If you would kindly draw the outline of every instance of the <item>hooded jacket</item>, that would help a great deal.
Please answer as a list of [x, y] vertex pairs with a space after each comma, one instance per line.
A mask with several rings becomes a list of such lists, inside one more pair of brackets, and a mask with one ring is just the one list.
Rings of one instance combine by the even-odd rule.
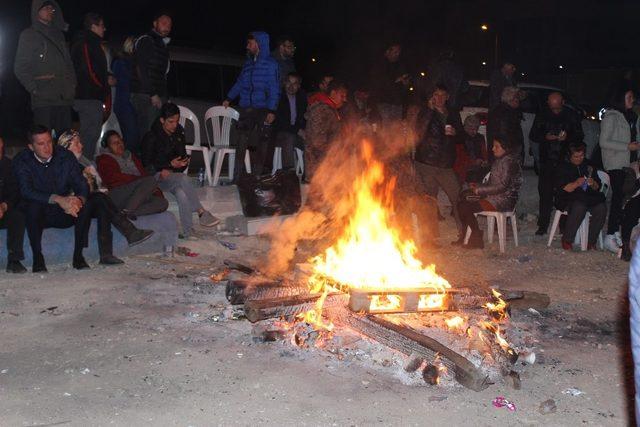
[[514, 209], [518, 200], [520, 188], [522, 184], [522, 171], [519, 159], [521, 155], [517, 152], [506, 154], [500, 158], [496, 158], [492, 165], [488, 182], [478, 185], [477, 190], [477, 194], [485, 199], [489, 202], [500, 212], [509, 212]]
[[[630, 152], [628, 146], [631, 141], [631, 129], [627, 120], [622, 112], [612, 108], [606, 111], [602, 120], [599, 141], [602, 154], [602, 159], [605, 170], [621, 169], [630, 165]], [[636, 125], [636, 129], [640, 129], [640, 120]]]
[[76, 99], [91, 99], [104, 101], [110, 93], [110, 88], [108, 82], [108, 69], [106, 56], [101, 44], [103, 39], [90, 30], [82, 30], [76, 37], [71, 48], [71, 54], [77, 78]]
[[31, 96], [32, 108], [55, 106], [71, 106], [75, 97], [76, 77], [70, 53], [63, 34], [68, 27], [63, 18], [62, 12], [56, 1], [51, 1], [56, 10], [53, 22], [49, 25], [44, 24], [38, 20], [38, 12], [45, 0], [33, 0], [31, 12], [32, 26], [24, 30], [20, 36], [14, 64], [14, 71], [18, 79]]
[[156, 95], [164, 98], [168, 96], [167, 83], [167, 75], [169, 71], [170, 63], [169, 51], [164, 38], [153, 30], [136, 39], [133, 60], [133, 68], [131, 84], [131, 92], [146, 94], [150, 96]]
[[170, 165], [171, 161], [177, 157], [183, 157], [187, 155], [185, 147], [186, 143], [184, 129], [179, 123], [173, 135], [168, 135], [163, 129], [159, 118], [157, 119], [149, 132], [144, 137], [142, 141], [142, 162], [146, 170], [150, 174], [154, 174], [164, 169], [170, 170], [174, 172], [183, 172], [185, 168], [175, 169]]
[[255, 39], [259, 47], [259, 51], [257, 57], [249, 56], [244, 64], [239, 76], [227, 95], [227, 99], [234, 100], [239, 97], [239, 106], [243, 108], [265, 108], [275, 113], [277, 108], [280, 92], [279, 66], [277, 61], [271, 56], [269, 48], [269, 35], [264, 32], [256, 31], [251, 33]]

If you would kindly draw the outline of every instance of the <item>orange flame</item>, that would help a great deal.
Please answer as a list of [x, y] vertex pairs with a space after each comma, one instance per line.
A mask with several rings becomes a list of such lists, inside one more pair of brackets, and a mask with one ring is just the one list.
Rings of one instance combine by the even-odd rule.
[[502, 294], [492, 288], [492, 292], [497, 301], [496, 303], [487, 302], [483, 307], [487, 308], [490, 313], [499, 321], [505, 320], [508, 316], [507, 310], [507, 304], [502, 298]]

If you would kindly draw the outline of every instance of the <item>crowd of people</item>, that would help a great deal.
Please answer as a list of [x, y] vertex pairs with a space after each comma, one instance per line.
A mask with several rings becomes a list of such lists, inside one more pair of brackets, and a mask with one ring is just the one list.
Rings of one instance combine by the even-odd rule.
[[[133, 245], [148, 239], [154, 231], [137, 229], [132, 222], [139, 216], [163, 212], [169, 206], [162, 192], [174, 194], [179, 208], [181, 239], [194, 237], [193, 214], [197, 213], [201, 226], [214, 227], [220, 220], [204, 209], [188, 176], [183, 173], [190, 165], [178, 106], [168, 100], [167, 76], [170, 65], [168, 45], [173, 23], [170, 14], [160, 13], [153, 18], [151, 30], [138, 37], [130, 37], [111, 55], [106, 51], [104, 18], [96, 13], [85, 14], [81, 29], [68, 47], [64, 36], [67, 26], [57, 1], [33, 0], [32, 26], [21, 33], [15, 60], [15, 74], [30, 95], [34, 121], [28, 135], [27, 148], [10, 161], [0, 152], [0, 227], [8, 228], [8, 272], [23, 272], [23, 235], [26, 227], [33, 254], [33, 271], [47, 271], [41, 248], [43, 228], [75, 228], [74, 268], [88, 268], [82, 254], [92, 217], [98, 219], [98, 241], [101, 264], [122, 263], [112, 252], [111, 224]], [[516, 86], [514, 64], [506, 60], [491, 78], [489, 113], [485, 140], [477, 114], [461, 119], [461, 95], [469, 88], [453, 52], [446, 49], [433, 65], [426, 85], [415, 90], [402, 55], [402, 43], [388, 42], [371, 71], [371, 79], [351, 89], [331, 73], [320, 76], [315, 93], [305, 94], [294, 62], [295, 44], [290, 36], [279, 37], [272, 52], [268, 33], [253, 31], [246, 39], [247, 58], [236, 81], [220, 104], [238, 110], [240, 118], [234, 128], [235, 182], [245, 173], [245, 151], [251, 151], [251, 173], [259, 176], [271, 170], [274, 149], [282, 148], [282, 169], [295, 169], [296, 150], [304, 151], [305, 182], [311, 182], [333, 143], [354, 123], [376, 134], [400, 125], [412, 140], [412, 149], [395, 164], [399, 183], [406, 182], [408, 206], [434, 213], [421, 216], [430, 234], [423, 243], [437, 246], [437, 194], [441, 188], [450, 200], [459, 236], [452, 244], [471, 249], [483, 247], [483, 236], [474, 214], [481, 211], [514, 211], [522, 183], [522, 160], [524, 140], [520, 102], [526, 94]], [[576, 233], [587, 213], [591, 214], [588, 247], [593, 249], [608, 215], [603, 187], [610, 184], [612, 192], [606, 242], [611, 245], [621, 244], [623, 259], [630, 259], [630, 235], [640, 216], [640, 190], [637, 135], [638, 123], [632, 90], [626, 90], [603, 118], [599, 152], [611, 184], [602, 182], [596, 163], [587, 161], [580, 116], [565, 106], [561, 93], [550, 93], [546, 107], [536, 116], [529, 138], [539, 145], [539, 212], [537, 236], [547, 234], [553, 208], [568, 212], [563, 223], [562, 247], [571, 250]], [[122, 132], [109, 131], [100, 139], [103, 119], [113, 108]], [[72, 130], [72, 109], [78, 114], [79, 131]], [[466, 229], [471, 229], [471, 236], [465, 244]]]

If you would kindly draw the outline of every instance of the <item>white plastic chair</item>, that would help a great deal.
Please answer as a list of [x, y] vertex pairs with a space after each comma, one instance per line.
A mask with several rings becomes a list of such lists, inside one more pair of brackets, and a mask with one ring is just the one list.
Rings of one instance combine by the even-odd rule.
[[[484, 211], [478, 212], [474, 214], [476, 217], [481, 216], [485, 216], [487, 219], [487, 226], [488, 242], [493, 244], [493, 237], [495, 225], [497, 223], [500, 253], [504, 253], [506, 244], [506, 227], [507, 219], [511, 220], [512, 231], [514, 236], [514, 243], [517, 248], [518, 244], [517, 217], [514, 208], [514, 210], [510, 212]], [[467, 244], [471, 234], [471, 229], [467, 226], [464, 243]], [[482, 183], [486, 183], [490, 177], [490, 171], [483, 179]]]
[[[586, 251], [588, 247], [588, 236], [591, 214], [587, 212], [576, 234], [576, 237], [573, 242], [580, 245], [581, 251]], [[558, 227], [560, 219], [563, 215], [567, 215], [568, 211], [555, 210], [553, 221], [548, 241], [547, 246], [550, 247]], [[610, 187], [610, 177], [606, 172], [598, 170], [597, 173], [601, 182], [601, 186], [600, 190], [606, 198]], [[598, 237], [598, 248], [603, 249], [604, 245], [603, 241], [602, 230], [601, 230]]]
[[[191, 145], [186, 145], [185, 148], [188, 155], [190, 155], [194, 151], [198, 151], [202, 152], [204, 161], [206, 177], [209, 185], [212, 185], [211, 162], [211, 156], [209, 147], [201, 145], [200, 124], [196, 115], [189, 109], [183, 106], [179, 106], [180, 114], [180, 118], [179, 122], [181, 126], [186, 127], [186, 122], [187, 120], [191, 121], [194, 129], [194, 143]], [[184, 172], [186, 174], [189, 172], [187, 167]]]
[[[232, 108], [226, 108], [222, 106], [216, 106], [208, 109], [204, 116], [205, 124], [205, 129], [208, 141], [212, 151], [212, 155], [214, 159], [213, 186], [219, 185], [218, 184], [224, 158], [228, 154], [229, 168], [229, 179], [233, 179], [234, 172], [236, 148], [230, 147], [230, 139], [231, 125], [233, 120], [238, 121], [239, 117], [239, 112]], [[245, 167], [248, 173], [251, 173], [251, 167], [248, 149], [245, 153]]]
[[[300, 177], [302, 177], [304, 173], [304, 153], [300, 148], [294, 148], [295, 156], [295, 166], [296, 174]], [[277, 170], [282, 169], [282, 147], [275, 147], [273, 161], [272, 176]]]

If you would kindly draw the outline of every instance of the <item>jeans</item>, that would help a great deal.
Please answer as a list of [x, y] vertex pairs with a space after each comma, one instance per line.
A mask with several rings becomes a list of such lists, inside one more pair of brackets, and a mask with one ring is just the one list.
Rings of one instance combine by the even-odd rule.
[[158, 179], [157, 184], [162, 191], [169, 192], [175, 196], [178, 204], [180, 220], [182, 228], [184, 234], [188, 236], [193, 228], [192, 214], [202, 208], [195, 190], [188, 176], [181, 173], [171, 173], [166, 179]]
[[24, 214], [19, 210], [11, 207], [0, 220], [0, 228], [7, 229], [7, 243], [8, 261], [19, 261], [24, 259], [23, 249], [25, 228], [25, 219]]
[[[28, 200], [24, 200], [21, 207], [24, 213], [26, 220], [26, 227], [34, 259], [35, 260], [38, 255], [42, 256], [42, 248], [41, 243], [43, 230], [46, 228], [67, 228], [75, 226], [74, 234], [75, 242], [74, 253], [82, 250], [84, 241], [86, 241], [86, 236], [87, 231], [82, 228], [84, 224], [78, 221], [78, 219], [67, 214], [56, 204], [46, 204]], [[79, 213], [81, 216], [84, 208]]]
[[163, 212], [168, 208], [168, 201], [164, 198], [154, 194], [159, 185], [153, 176], [147, 176], [115, 188], [109, 190], [109, 195], [116, 207], [121, 210], [125, 209], [137, 216], [148, 215]]
[[296, 134], [289, 132], [281, 131], [276, 134], [275, 147], [282, 147], [282, 170], [295, 169], [295, 148], [302, 148], [302, 145], [299, 141], [301, 138]]
[[422, 181], [427, 194], [433, 198], [437, 198], [438, 189], [442, 188], [452, 204], [452, 209], [459, 233], [462, 235], [465, 231], [462, 226], [458, 210], [458, 204], [460, 189], [460, 185], [457, 176], [452, 168], [441, 168], [432, 166], [419, 162], [414, 162], [416, 169]]
[[539, 164], [538, 190], [539, 198], [539, 215], [537, 223], [538, 227], [546, 230], [549, 226], [551, 213], [553, 209], [554, 186], [555, 172], [557, 164], [550, 163]]
[[[141, 140], [144, 136], [151, 128], [156, 119], [159, 117], [159, 109], [152, 105], [151, 100], [151, 96], [147, 94], [137, 93], [131, 93], [131, 102], [135, 111], [137, 120], [138, 130], [138, 136]], [[128, 142], [129, 145], [139, 146], [140, 142], [138, 140], [135, 144]], [[162, 99], [163, 105], [166, 101], [166, 99]]]
[[103, 120], [103, 103], [101, 100], [87, 99], [79, 99], [74, 101], [74, 110], [78, 113], [80, 122], [80, 134], [83, 146], [83, 155], [92, 161], [96, 154], [96, 149], [101, 132]]
[[613, 234], [619, 230], [622, 218], [622, 207], [624, 196], [623, 189], [625, 177], [625, 172], [621, 169], [616, 169], [607, 171], [610, 177], [612, 194], [607, 229], [607, 234]]
[[633, 228], [637, 225], [640, 218], [640, 197], [634, 197], [629, 200], [624, 208], [622, 216], [621, 233], [621, 240], [626, 243], [629, 243], [630, 241]]
[[635, 408], [636, 420], [640, 420], [640, 253], [638, 253], [640, 245], [638, 245], [631, 260], [631, 265], [629, 273], [629, 287], [630, 323], [631, 346], [633, 357], [634, 366], [635, 392]]
[[238, 179], [244, 169], [244, 161], [246, 150], [252, 147], [251, 163], [253, 175], [258, 177], [262, 175], [264, 168], [265, 162], [273, 132], [272, 126], [264, 124], [267, 113], [269, 112], [265, 109], [244, 108], [246, 109], [239, 109], [240, 114], [240, 118], [235, 128], [235, 140], [236, 148], [235, 159], [234, 180]]

